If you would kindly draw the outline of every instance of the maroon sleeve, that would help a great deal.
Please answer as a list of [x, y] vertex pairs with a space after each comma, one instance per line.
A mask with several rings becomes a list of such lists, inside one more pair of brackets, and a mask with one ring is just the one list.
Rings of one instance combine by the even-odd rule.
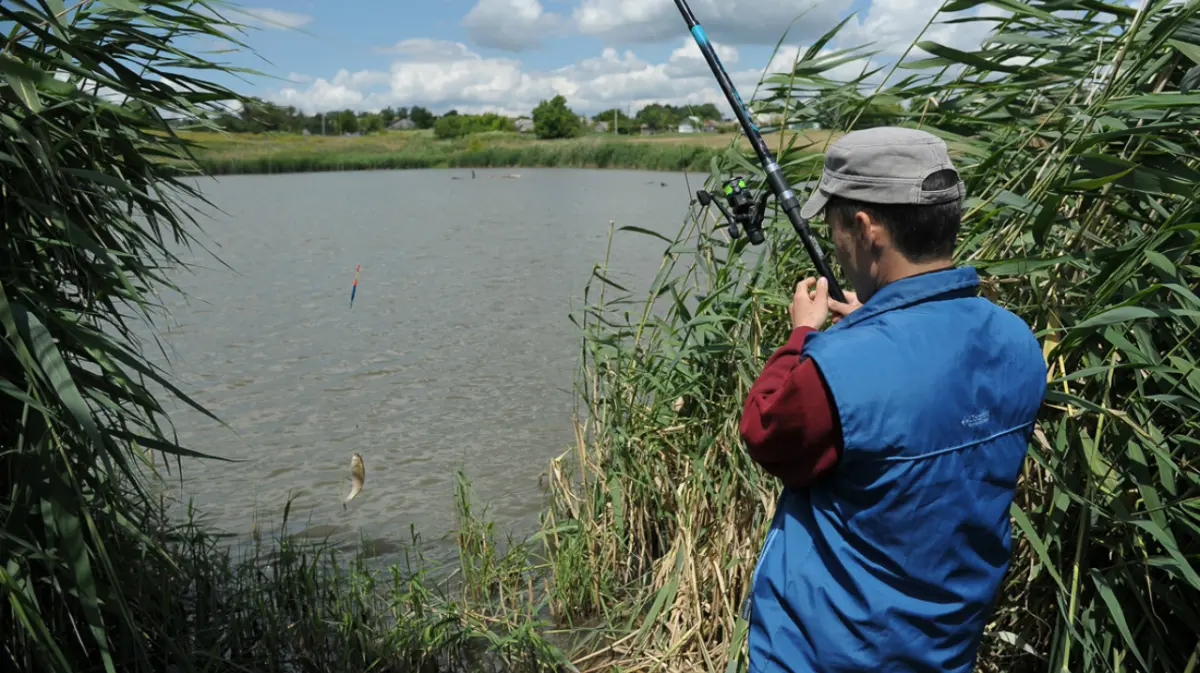
[[749, 455], [769, 473], [781, 480], [786, 487], [800, 487], [811, 483], [834, 467], [842, 449], [842, 440], [835, 404], [816, 363], [810, 358], [800, 356], [805, 336], [814, 330], [805, 327], [794, 330], [787, 343], [774, 353], [753, 385], [746, 400], [740, 426], [741, 435], [747, 446]]

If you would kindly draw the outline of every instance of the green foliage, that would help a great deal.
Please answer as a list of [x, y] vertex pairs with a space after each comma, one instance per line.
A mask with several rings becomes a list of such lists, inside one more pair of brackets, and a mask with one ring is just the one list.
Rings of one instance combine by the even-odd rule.
[[582, 124], [578, 115], [567, 106], [565, 97], [560, 94], [549, 100], [542, 100], [533, 110], [531, 116], [534, 123], [535, 135], [541, 139], [550, 139], [571, 138], [580, 135], [582, 131]]
[[[377, 113], [347, 109], [308, 115], [291, 106], [282, 106], [254, 97], [243, 97], [241, 109], [237, 113], [225, 112], [215, 116], [213, 121], [219, 128], [232, 133], [300, 133], [306, 131], [312, 134], [340, 135], [344, 133], [374, 133], [382, 131], [395, 121], [409, 118], [408, 108], [393, 109], [389, 107]], [[423, 122], [429, 124], [420, 128], [430, 128], [437, 117], [428, 116], [428, 111], [421, 108], [414, 108]]]
[[[291, 504], [286, 505], [275, 536], [265, 536], [257, 521], [253, 540], [231, 551], [221, 539], [192, 519], [171, 528], [173, 566], [151, 566], [159, 618], [159, 632], [170, 635], [179, 658], [165, 660], [195, 670], [286, 672], [317, 671], [336, 673], [476, 670], [527, 673], [551, 671], [564, 656], [539, 633], [546, 626], [536, 616], [546, 598], [529, 595], [526, 588], [532, 567], [525, 546], [512, 543], [501, 549], [489, 523], [471, 515], [469, 487], [460, 475], [459, 500], [456, 504], [460, 527], [470, 532], [470, 546], [451, 567], [443, 567], [413, 551], [423, 544], [415, 534], [400, 560], [383, 569], [372, 563], [379, 551], [367, 540], [342, 551], [323, 541], [307, 542], [285, 536]], [[456, 599], [457, 594], [488, 599], [478, 602]], [[456, 572], [470, 577], [453, 583]]]
[[[870, 70], [845, 83], [830, 80], [832, 68], [869, 53], [861, 47], [821, 55], [821, 39], [788, 72], [767, 77], [759, 113], [779, 115], [783, 124], [835, 123], [843, 130], [882, 122], [919, 126], [946, 138], [966, 179], [969, 197], [958, 259], [979, 269], [988, 295], [1027, 319], [1044, 345], [1052, 377], [1013, 508], [1013, 562], [979, 660], [980, 671], [1200, 671], [1200, 366], [1200, 263], [1200, 201], [1200, 112], [1189, 75], [1200, 61], [1200, 2], [1144, 2], [1140, 8], [1088, 2], [1032, 3], [1005, 0], [1008, 11], [983, 47], [969, 54], [918, 38], [929, 59], [905, 61], [902, 78], [870, 95], [860, 89]], [[745, 624], [737, 617], [779, 488], [745, 457], [737, 433], [743, 397], [767, 356], [785, 339], [787, 302], [798, 276], [813, 274], [806, 254], [785, 219], [771, 221], [762, 250], [731, 241], [703, 211], [663, 243], [663, 268], [649, 287], [637, 288], [598, 264], [582, 312], [574, 317], [584, 333], [577, 434], [581, 442], [553, 463], [554, 506], [548, 514], [556, 610], [568, 623], [604, 622], [594, 654], [616, 642], [623, 667], [744, 672]], [[778, 155], [792, 185], [820, 178], [819, 146], [799, 136]], [[748, 173], [761, 186], [762, 170], [738, 152], [720, 166]], [[955, 1], [946, 5], [960, 10], [980, 3]]]
[[660, 132], [676, 130], [680, 124], [691, 117], [696, 117], [701, 123], [707, 120], [718, 121], [722, 120], [722, 115], [715, 105], [711, 103], [694, 106], [689, 105], [677, 106], [653, 103], [644, 107], [636, 114], [635, 121], [638, 126], [645, 124], [652, 130]]
[[[395, 109], [389, 107], [377, 113], [347, 110], [308, 115], [291, 106], [282, 106], [254, 97], [246, 97], [240, 112], [226, 112], [217, 116], [215, 122], [221, 128], [232, 133], [298, 133], [306, 131], [312, 134], [372, 133], [383, 130], [396, 120], [412, 119], [418, 129], [434, 129], [439, 138], [453, 138], [484, 131], [515, 131], [515, 120], [495, 113], [479, 115], [462, 115], [453, 109], [439, 116], [420, 106]], [[658, 131], [671, 131], [691, 115], [703, 120], [721, 120], [721, 114], [712, 103], [696, 106], [676, 106], [652, 104], [644, 108], [633, 119], [615, 107], [593, 116], [593, 121], [603, 121], [611, 125], [616, 113], [619, 134], [637, 133], [643, 123]], [[476, 122], [466, 127], [461, 120], [446, 122], [438, 132], [438, 121], [452, 117], [475, 118]], [[569, 128], [565, 113], [557, 112], [564, 124], [561, 128]], [[580, 124], [576, 136], [584, 131]], [[543, 137], [575, 137], [571, 136], [538, 136]]]
[[435, 136], [440, 139], [448, 139], [464, 137], [471, 134], [486, 132], [516, 132], [515, 120], [495, 113], [486, 113], [478, 115], [464, 115], [447, 113], [436, 121], [433, 128]]
[[476, 587], [523, 598], [521, 612], [491, 610], [446, 600], [433, 592], [437, 578], [396, 565], [381, 577], [366, 566], [368, 550], [352, 551], [349, 564], [333, 550], [278, 539], [240, 559], [220, 536], [194, 521], [168, 522], [155, 462], [202, 455], [176, 443], [166, 418], [162, 396], [190, 402], [145, 356], [130, 322], [156, 318], [153, 293], [173, 288], [167, 275], [185, 266], [175, 253], [193, 244], [189, 208], [207, 203], [182, 173], [194, 173], [190, 142], [174, 132], [182, 117], [213, 128], [211, 105], [239, 102], [237, 96], [204, 77], [229, 71], [179, 46], [224, 41], [235, 27], [204, 3], [156, 0], [78, 4], [65, 13], [61, 2], [8, 1], [0, 5], [0, 17], [11, 29], [1, 51], [0, 114], [7, 131], [0, 139], [0, 566], [0, 670], [49, 672], [332, 671], [549, 670], [562, 656], [539, 635], [535, 597], [526, 582], [523, 547], [497, 554], [488, 524], [460, 515], [479, 554], [462, 557]]
[[0, 85], [0, 115], [7, 128], [0, 141], [3, 229], [0, 239], [0, 571], [0, 635], [4, 640], [5, 670], [69, 672], [84, 670], [159, 671], [164, 661], [180, 655], [164, 625], [160, 599], [173, 572], [166, 549], [170, 534], [156, 514], [160, 510], [142, 470], [147, 450], [176, 457], [192, 453], [176, 444], [162, 424], [162, 407], [148, 386], [174, 387], [142, 357], [128, 320], [151, 316], [150, 292], [169, 285], [163, 270], [178, 264], [169, 245], [191, 241], [178, 197], [200, 197], [189, 184], [172, 177], [155, 157], [184, 157], [189, 148], [169, 127], [167, 117], [205, 118], [204, 107], [236, 98], [199, 75], [225, 69], [179, 48], [180, 41], [223, 41], [230, 26], [202, 5], [166, 0], [82, 4], [62, 15], [62, 2], [37, 3], [14, 0], [0, 4], [0, 17], [11, 29], [2, 49], [5, 76]]
[[421, 106], [413, 106], [409, 112], [408, 118], [414, 122], [419, 129], [428, 129], [432, 128], [437, 118], [431, 111]]
[[622, 110], [618, 108], [611, 108], [595, 115], [591, 118], [595, 122], [603, 122], [608, 125], [607, 133], [613, 133], [615, 129], [617, 134], [626, 135], [638, 130], [639, 125], [635, 119], [629, 116]]
[[655, 144], [584, 138], [548, 145], [543, 143], [499, 144], [475, 144], [475, 140], [487, 137], [477, 134], [468, 137], [469, 142], [450, 147], [417, 144], [396, 151], [366, 148], [362, 151], [280, 147], [268, 154], [239, 155], [235, 153], [204, 152], [198, 155], [198, 162], [206, 172], [216, 175], [431, 168], [546, 167], [579, 168], [617, 168], [670, 171], [704, 171], [717, 152], [704, 146], [691, 144]]

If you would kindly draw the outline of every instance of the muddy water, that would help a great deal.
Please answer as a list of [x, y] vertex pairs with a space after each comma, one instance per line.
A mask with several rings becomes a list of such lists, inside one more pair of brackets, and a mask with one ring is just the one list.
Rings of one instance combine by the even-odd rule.
[[[420, 534], [431, 557], [450, 554], [456, 473], [462, 470], [499, 528], [521, 535], [534, 529], [543, 499], [537, 478], [571, 440], [572, 381], [579, 354], [578, 336], [567, 315], [577, 309], [593, 265], [604, 258], [610, 220], [674, 235], [687, 211], [688, 195], [701, 185], [704, 176], [626, 171], [477, 169], [467, 170], [399, 171], [228, 177], [200, 183], [218, 211], [201, 220], [206, 244], [231, 270], [200, 250], [186, 258], [202, 267], [175, 277], [189, 298], [171, 294], [163, 298], [173, 317], [158, 332], [180, 385], [228, 424], [227, 428], [182, 407], [172, 415], [185, 446], [243, 463], [184, 460], [182, 485], [174, 468], [167, 484], [175, 497], [192, 500], [209, 522], [231, 533], [250, 533], [257, 515], [261, 526], [277, 526], [287, 499], [292, 498], [290, 528], [345, 544], [366, 538], [385, 556], [411, 541], [410, 529]], [[640, 289], [654, 279], [665, 243], [643, 235], [623, 233], [614, 240], [611, 277]], [[367, 469], [365, 491], [345, 510], [351, 453], [362, 453]], [[348, 300], [355, 267], [362, 266], [353, 309]]]

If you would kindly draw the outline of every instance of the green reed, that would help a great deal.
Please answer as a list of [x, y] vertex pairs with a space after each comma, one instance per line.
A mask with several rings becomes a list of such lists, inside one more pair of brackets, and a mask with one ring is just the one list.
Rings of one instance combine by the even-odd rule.
[[[819, 54], [820, 43], [798, 59], [791, 71], [766, 78], [759, 108], [797, 124], [842, 120], [844, 129], [889, 122], [924, 128], [947, 138], [967, 181], [969, 197], [958, 259], [980, 269], [988, 295], [1027, 319], [1044, 345], [1052, 376], [1014, 508], [1014, 559], [980, 657], [981, 671], [1105, 670], [1194, 671], [1200, 658], [1200, 451], [1200, 370], [1196, 365], [1200, 318], [1197, 197], [1200, 114], [1200, 2], [1148, 2], [1136, 8], [1081, 1], [1055, 4], [1008, 2], [987, 43], [970, 54], [917, 38], [928, 57], [908, 60], [868, 97], [860, 93], [871, 68], [850, 82], [828, 79], [831, 66], [871, 55], [865, 47]], [[628, 288], [598, 264], [579, 323], [585, 339], [578, 388], [577, 444], [552, 465], [555, 503], [547, 515], [556, 612], [580, 624], [598, 621], [603, 642], [575, 659], [621, 665], [622, 670], [744, 670], [744, 626], [737, 616], [778, 489], [745, 456], [736, 433], [744, 394], [766, 358], [784, 339], [791, 288], [812, 267], [786, 221], [776, 217], [762, 251], [728, 240], [707, 211], [696, 210], [673, 239], [663, 238], [663, 270], [648, 288]], [[783, 147], [779, 158], [794, 184], [820, 177], [819, 147]], [[762, 179], [762, 171], [735, 154], [722, 164]], [[893, 119], [871, 113], [882, 100], [894, 107]], [[948, 11], [978, 4], [951, 1]]]
[[720, 142], [718, 136], [666, 142], [651, 142], [594, 137], [548, 141], [513, 138], [513, 134], [486, 134], [455, 140], [436, 140], [417, 137], [407, 143], [388, 136], [404, 137], [417, 134], [402, 132], [375, 136], [335, 139], [343, 142], [325, 142], [321, 140], [272, 137], [244, 140], [234, 135], [227, 138], [206, 133], [197, 152], [197, 165], [208, 174], [258, 174], [389, 169], [556, 167], [567, 168], [616, 168], [663, 171], [697, 171], [706, 169]]
[[562, 655], [544, 639], [529, 578], [513, 571], [524, 552], [519, 544], [497, 553], [491, 528], [466, 510], [468, 491], [461, 491], [460, 522], [472, 542], [459, 561], [469, 597], [485, 591], [526, 597], [524, 612], [447, 599], [445, 578], [431, 575], [423, 560], [375, 570], [362, 548], [345, 555], [326, 545], [307, 545], [282, 535], [244, 550], [231, 550], [216, 531], [196, 520], [170, 521], [156, 485], [155, 469], [173, 457], [207, 457], [177, 443], [157, 390], [194, 404], [149, 360], [128, 321], [156, 319], [155, 291], [173, 287], [168, 275], [186, 265], [172, 253], [172, 243], [192, 244], [195, 224], [181, 202], [203, 196], [179, 178], [176, 166], [195, 168], [192, 143], [173, 132], [167, 117], [212, 115], [207, 105], [238, 100], [235, 94], [203, 78], [229, 70], [180, 48], [181, 40], [228, 41], [236, 26], [221, 19], [218, 4], [177, 0], [63, 3], [14, 1], [0, 4], [0, 16], [10, 28], [0, 56], [0, 113], [6, 128], [0, 144], [0, 488], [0, 670], [64, 673], [103, 671], [356, 671], [544, 670]]

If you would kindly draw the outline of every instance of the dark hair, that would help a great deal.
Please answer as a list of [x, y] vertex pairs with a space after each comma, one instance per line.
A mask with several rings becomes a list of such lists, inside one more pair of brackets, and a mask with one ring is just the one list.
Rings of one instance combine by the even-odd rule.
[[[920, 262], [952, 256], [961, 222], [961, 199], [934, 205], [864, 203], [835, 196], [829, 199], [825, 213], [827, 222], [835, 226], [849, 226], [858, 211], [864, 211], [884, 226], [891, 236], [897, 248], [909, 261]], [[923, 190], [930, 191], [948, 189], [954, 186], [959, 178], [953, 170], [942, 170], [932, 174], [923, 182]]]

